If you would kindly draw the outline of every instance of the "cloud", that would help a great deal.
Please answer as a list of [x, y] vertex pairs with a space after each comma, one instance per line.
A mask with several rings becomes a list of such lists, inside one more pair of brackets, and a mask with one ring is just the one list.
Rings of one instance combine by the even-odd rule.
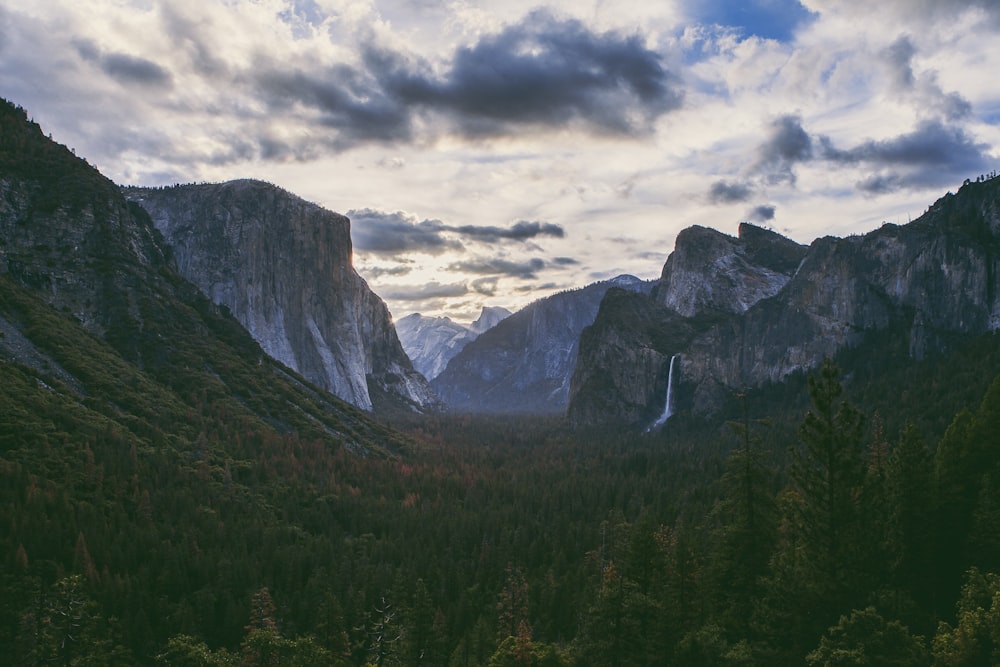
[[771, 124], [767, 138], [756, 148], [756, 158], [752, 169], [754, 173], [761, 175], [771, 184], [785, 183], [794, 184], [796, 179], [793, 168], [796, 163], [810, 160], [814, 154], [811, 136], [803, 129], [800, 115], [790, 114], [778, 117]]
[[547, 236], [563, 238], [565, 234], [564, 230], [561, 226], [550, 223], [543, 223], [536, 221], [519, 221], [509, 228], [503, 228], [491, 226], [466, 226], [448, 227], [447, 229], [467, 237], [486, 242], [491, 242], [504, 239], [523, 241], [540, 236]]
[[94, 63], [108, 76], [123, 84], [135, 84], [148, 87], [168, 88], [172, 86], [172, 77], [169, 71], [152, 61], [139, 57], [117, 52], [105, 53], [93, 42], [89, 40], [75, 40], [74, 45], [78, 54], [86, 61]]
[[922, 113], [933, 112], [948, 120], [956, 120], [972, 115], [972, 104], [958, 93], [946, 93], [939, 85], [936, 72], [932, 70], [918, 74], [914, 72], [912, 61], [917, 52], [916, 47], [907, 35], [900, 37], [882, 52], [881, 56], [888, 68], [893, 88], [897, 93], [909, 97]]
[[347, 215], [352, 221], [351, 229], [352, 241], [356, 250], [379, 255], [393, 255], [414, 252], [437, 255], [450, 251], [461, 251], [465, 247], [458, 241], [447, 237], [445, 225], [440, 220], [425, 220], [419, 221], [413, 216], [401, 212], [386, 213], [369, 209], [349, 210]]
[[965, 13], [971, 11], [977, 12], [984, 18], [983, 25], [1000, 30], [1000, 5], [993, 0], [884, 0], [874, 4], [869, 0], [808, 0], [808, 4], [824, 13], [838, 10], [853, 18], [860, 14], [870, 14], [873, 6], [898, 20], [933, 27], [941, 20], [955, 22]]
[[569, 257], [556, 257], [552, 260], [556, 265], [565, 266], [578, 265], [581, 263], [579, 261], [573, 258]]
[[386, 286], [379, 291], [381, 298], [398, 301], [421, 301], [430, 299], [453, 298], [463, 296], [469, 293], [469, 288], [465, 282], [443, 284], [433, 281], [425, 284], [417, 285]]
[[541, 236], [564, 238], [565, 230], [559, 225], [534, 221], [520, 221], [509, 227], [464, 225], [460, 226], [447, 225], [439, 220], [421, 220], [402, 212], [388, 213], [367, 209], [349, 211], [348, 216], [352, 221], [352, 240], [357, 250], [374, 254], [393, 255], [410, 252], [438, 255], [448, 251], [460, 251], [465, 249], [464, 243], [454, 236], [481, 243], [493, 243], [505, 240], [521, 242]]
[[751, 209], [747, 214], [747, 220], [754, 222], [767, 222], [775, 219], [776, 209], [775, 205], [763, 204]]
[[376, 77], [367, 72], [345, 65], [338, 65], [312, 71], [273, 69], [261, 71], [255, 74], [256, 92], [273, 113], [288, 112], [298, 103], [319, 113], [318, 122], [321, 128], [335, 133], [327, 142], [333, 149], [342, 150], [364, 142], [392, 143], [411, 139], [413, 134], [411, 112], [402, 101], [387, 94]]
[[385, 267], [374, 266], [370, 267], [358, 267], [358, 272], [370, 280], [376, 280], [382, 277], [389, 276], [399, 276], [406, 275], [412, 272], [413, 267], [404, 265], [395, 265], [397, 266]]
[[465, 260], [461, 260], [448, 265], [447, 270], [451, 271], [477, 274], [502, 275], [524, 279], [537, 279], [537, 273], [545, 267], [545, 262], [539, 258], [534, 258], [520, 262], [513, 261], [501, 258], [472, 258]]
[[869, 140], [846, 150], [836, 149], [827, 137], [821, 139], [823, 157], [830, 161], [847, 164], [863, 164], [881, 170], [857, 182], [857, 188], [870, 193], [889, 192], [903, 188], [941, 185], [975, 175], [987, 170], [991, 162], [988, 145], [976, 142], [963, 128], [948, 125], [936, 120], [921, 121], [913, 131], [885, 140]]
[[[602, 135], [648, 135], [658, 117], [681, 106], [683, 99], [681, 79], [665, 67], [660, 55], [644, 46], [640, 38], [611, 32], [597, 33], [574, 19], [558, 19], [541, 9], [497, 33], [484, 36], [474, 44], [455, 49], [441, 66], [369, 40], [362, 46], [360, 63], [297, 66], [276, 62], [255, 69], [238, 78], [252, 81], [253, 93], [274, 113], [304, 109], [318, 114], [318, 123], [332, 134], [323, 141], [336, 151], [364, 143], [405, 143], [425, 139], [436, 131], [473, 138], [512, 135], [529, 128], [565, 129], [567, 122]], [[176, 29], [200, 49], [201, 43], [187, 36], [197, 32], [178, 19]]]
[[[399, 66], [399, 58], [368, 59], [369, 66], [381, 75], [399, 99], [448, 114], [466, 136], [502, 135], [524, 125], [558, 127], [573, 121], [602, 133], [631, 135], [648, 133], [657, 117], [682, 106], [683, 92], [680, 79], [665, 67], [659, 54], [646, 48], [638, 36], [625, 36], [610, 32], [597, 34], [575, 19], [560, 20], [542, 9], [525, 16], [520, 22], [455, 52], [450, 69], [442, 80], [434, 80]], [[390, 67], [377, 67], [375, 63], [385, 63]]]
[[749, 184], [736, 182], [729, 182], [722, 180], [715, 182], [710, 186], [708, 196], [709, 201], [714, 204], [725, 204], [742, 202], [746, 201], [752, 196], [753, 190]]
[[470, 284], [473, 290], [477, 293], [486, 296], [496, 296], [499, 278], [495, 277], [486, 277], [473, 280]]

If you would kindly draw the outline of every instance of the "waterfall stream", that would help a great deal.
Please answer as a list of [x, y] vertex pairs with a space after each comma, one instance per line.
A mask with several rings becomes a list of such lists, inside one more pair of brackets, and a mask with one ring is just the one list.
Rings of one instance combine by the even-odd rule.
[[651, 430], [662, 426], [673, 414], [673, 397], [675, 370], [675, 364], [680, 355], [675, 353], [671, 358], [668, 374], [668, 382], [665, 403], [663, 412], [650, 429]]

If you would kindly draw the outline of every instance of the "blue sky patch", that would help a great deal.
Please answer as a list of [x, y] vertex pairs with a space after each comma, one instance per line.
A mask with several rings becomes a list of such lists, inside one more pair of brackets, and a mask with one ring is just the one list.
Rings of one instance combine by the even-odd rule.
[[690, 17], [699, 23], [726, 26], [736, 29], [744, 37], [754, 36], [785, 42], [791, 41], [797, 28], [802, 25], [815, 19], [816, 15], [808, 10], [797, 0], [688, 0], [687, 7]]

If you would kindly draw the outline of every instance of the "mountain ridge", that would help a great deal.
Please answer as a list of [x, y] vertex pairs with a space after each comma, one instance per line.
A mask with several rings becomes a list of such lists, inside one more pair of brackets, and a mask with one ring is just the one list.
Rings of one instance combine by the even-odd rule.
[[[696, 414], [710, 415], [734, 390], [780, 380], [794, 371], [814, 369], [821, 361], [843, 349], [863, 344], [869, 335], [890, 329], [905, 332], [911, 359], [946, 349], [956, 337], [977, 335], [1000, 329], [1000, 179], [967, 182], [957, 194], [949, 193], [932, 204], [924, 215], [904, 227], [887, 223], [870, 233], [841, 239], [829, 236], [816, 239], [803, 253], [793, 273], [788, 273], [797, 252], [789, 239], [773, 238], [767, 243], [783, 252], [759, 254], [747, 265], [748, 254], [737, 257], [738, 239], [721, 240], [732, 249], [727, 259], [731, 266], [744, 262], [736, 274], [711, 270], [719, 265], [719, 253], [688, 242], [720, 232], [681, 233], [651, 299], [632, 299], [635, 326], [614, 313], [624, 305], [613, 301], [597, 315], [592, 329], [584, 333], [568, 411], [569, 420], [579, 425], [602, 423], [605, 415], [614, 415], [617, 423], [641, 428], [662, 411], [669, 360], [676, 353], [687, 407]], [[771, 283], [767, 290], [742, 289], [762, 276], [760, 261], [773, 263], [774, 257], [783, 258], [783, 284]], [[682, 283], [672, 280], [678, 264], [693, 267]], [[748, 305], [743, 296], [760, 297]]]
[[431, 383], [449, 409], [460, 412], [562, 414], [565, 410], [581, 330], [592, 322], [604, 293], [613, 288], [642, 291], [652, 289], [652, 284], [631, 276], [621, 276], [537, 300], [502, 321], [466, 346]]

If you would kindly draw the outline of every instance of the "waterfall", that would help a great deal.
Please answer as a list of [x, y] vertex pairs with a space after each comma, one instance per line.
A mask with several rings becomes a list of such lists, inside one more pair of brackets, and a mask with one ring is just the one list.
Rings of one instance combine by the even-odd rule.
[[680, 355], [675, 353], [671, 358], [668, 374], [668, 382], [665, 403], [663, 412], [650, 429], [651, 430], [662, 426], [673, 414], [673, 396], [674, 386], [675, 366], [676, 362]]

